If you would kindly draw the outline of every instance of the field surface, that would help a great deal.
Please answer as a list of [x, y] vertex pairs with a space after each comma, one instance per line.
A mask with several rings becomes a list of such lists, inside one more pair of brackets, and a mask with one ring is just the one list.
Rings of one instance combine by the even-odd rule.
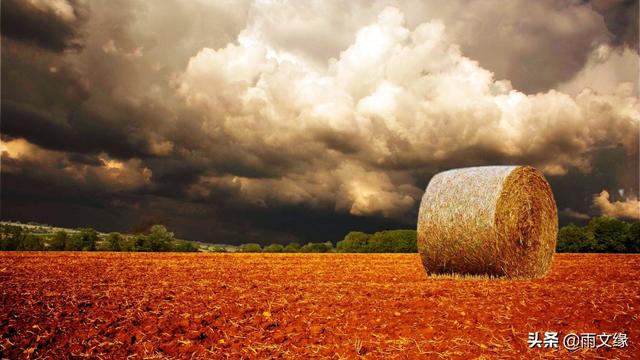
[[[417, 254], [213, 254], [75, 253], [6, 253], [0, 253], [0, 358], [210, 358], [434, 358], [640, 358], [640, 255], [556, 255], [551, 273], [542, 280], [508, 280], [427, 278]], [[527, 349], [527, 333], [536, 331], [612, 333], [625, 332], [630, 339], [626, 348], [604, 348], [569, 352], [565, 349]]]

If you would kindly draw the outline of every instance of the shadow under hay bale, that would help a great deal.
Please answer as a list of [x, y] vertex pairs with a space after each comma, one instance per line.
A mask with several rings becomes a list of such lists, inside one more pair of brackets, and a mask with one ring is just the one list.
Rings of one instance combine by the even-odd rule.
[[542, 174], [530, 166], [487, 166], [450, 170], [435, 175], [431, 180], [422, 199], [419, 212], [417, 232], [418, 250], [425, 268], [429, 274], [449, 274], [490, 275], [498, 277], [531, 278], [544, 276], [550, 268], [555, 250], [558, 227], [557, 209], [550, 186]]

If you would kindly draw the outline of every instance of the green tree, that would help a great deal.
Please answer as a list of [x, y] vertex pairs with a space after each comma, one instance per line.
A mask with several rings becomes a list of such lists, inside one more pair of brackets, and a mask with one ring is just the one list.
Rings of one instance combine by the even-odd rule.
[[150, 251], [158, 252], [162, 252], [171, 251], [173, 242], [175, 238], [173, 233], [168, 231], [163, 225], [153, 225], [150, 229], [149, 233], [147, 236], [148, 246], [150, 249]]
[[300, 244], [296, 242], [292, 242], [287, 245], [286, 246], [283, 250], [283, 252], [292, 253], [300, 252], [301, 246]]
[[622, 253], [626, 251], [625, 243], [627, 242], [628, 236], [629, 226], [625, 221], [610, 217], [593, 217], [587, 227], [593, 238], [596, 242], [596, 252], [611, 252]]
[[107, 243], [107, 247], [109, 251], [120, 251], [122, 250], [122, 246], [123, 238], [121, 234], [116, 232], [112, 232], [107, 235], [106, 241]]
[[334, 253], [337, 252], [337, 249], [336, 249], [331, 241], [328, 241], [324, 242], [324, 243], [327, 250], [326, 252], [330, 252]]
[[42, 239], [38, 236], [30, 234], [29, 234], [24, 237], [23, 237], [22, 241], [19, 245], [18, 250], [31, 251], [39, 251], [44, 249], [44, 245]]
[[264, 248], [263, 250], [264, 252], [275, 253], [279, 253], [284, 251], [284, 246], [280, 244], [270, 244], [270, 245]]
[[65, 239], [65, 247], [64, 249], [68, 251], [81, 251], [83, 248], [83, 239], [80, 233], [75, 233]]
[[68, 234], [64, 231], [59, 231], [54, 234], [54, 235], [50, 243], [50, 250], [58, 251], [63, 250], [65, 249], [65, 245], [67, 241], [68, 237]]
[[558, 252], [566, 252], [570, 253], [583, 252], [592, 252], [596, 251], [596, 243], [584, 228], [579, 227], [574, 224], [569, 224], [569, 225], [561, 228], [558, 233], [556, 248]]
[[262, 249], [260, 245], [256, 243], [247, 243], [249, 244], [244, 244], [240, 246], [240, 251], [243, 252], [251, 252], [253, 253], [262, 251]]
[[394, 243], [395, 247], [395, 252], [404, 253], [417, 253], [417, 234], [416, 230], [408, 229], [410, 230], [398, 230], [392, 231], [392, 236], [396, 239]]
[[152, 251], [151, 248], [150, 242], [147, 237], [143, 234], [136, 234], [133, 238], [134, 247], [134, 251], [139, 252], [148, 252]]
[[197, 246], [192, 243], [188, 241], [179, 240], [175, 240], [173, 248], [173, 251], [180, 252], [198, 252], [199, 250], [198, 246]]
[[392, 235], [389, 231], [375, 232], [373, 235], [369, 237], [368, 244], [366, 248], [366, 252], [375, 253], [390, 253], [394, 252], [394, 239]]
[[300, 252], [309, 253], [325, 253], [327, 252], [332, 248], [326, 244], [328, 243], [317, 243], [309, 242], [309, 243], [303, 246], [300, 250]]
[[227, 249], [223, 246], [209, 246], [208, 249], [211, 252], [227, 252]]
[[23, 241], [24, 235], [21, 227], [17, 226], [4, 226], [2, 229], [2, 233], [0, 236], [1, 240], [0, 245], [0, 250], [7, 251], [14, 251], [18, 249]]
[[127, 252], [132, 252], [136, 251], [136, 237], [132, 236], [123, 236], [120, 247], [120, 251]]
[[369, 239], [372, 235], [362, 232], [354, 231], [348, 233], [343, 240], [337, 242], [337, 250], [340, 252], [352, 253], [363, 252], [367, 252]]
[[417, 252], [416, 235], [416, 230], [386, 230], [384, 231], [376, 232], [368, 239], [367, 252], [384, 253], [410, 253]]
[[82, 244], [81, 250], [86, 251], [96, 251], [96, 243], [99, 237], [97, 231], [91, 228], [81, 228], [79, 234]]
[[640, 222], [633, 222], [629, 227], [627, 237], [625, 242], [625, 246], [628, 252], [636, 253], [640, 253]]

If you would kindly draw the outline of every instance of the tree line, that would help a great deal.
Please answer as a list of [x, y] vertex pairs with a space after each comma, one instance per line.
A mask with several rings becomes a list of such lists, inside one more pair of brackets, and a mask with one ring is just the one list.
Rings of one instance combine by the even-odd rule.
[[[570, 224], [559, 229], [556, 247], [556, 251], [562, 253], [572, 252], [587, 253], [591, 252], [604, 253], [640, 253], [640, 222], [625, 222], [614, 217], [593, 217], [587, 226], [581, 227], [574, 224]], [[310, 243], [302, 247], [297, 243], [292, 243], [287, 245], [273, 244], [263, 247], [255, 243], [241, 245], [239, 250], [243, 252], [319, 252], [362, 253], [417, 253], [417, 234], [415, 230], [387, 230], [371, 234], [357, 231], [349, 232], [334, 248], [331, 242], [323, 243]], [[218, 249], [223, 252], [227, 249]]]
[[629, 223], [612, 217], [595, 217], [590, 220], [587, 226], [581, 227], [574, 224], [570, 224], [560, 229], [558, 234], [557, 247], [557, 252], [582, 253], [640, 253], [640, 222], [633, 222]]
[[[304, 245], [294, 242], [284, 245], [274, 243], [264, 247], [257, 243], [251, 243], [240, 245], [238, 251], [242, 252], [253, 253], [263, 252], [268, 253], [320, 253], [337, 252], [333, 246], [332, 242], [328, 241], [327, 242], [319, 243], [310, 242]], [[221, 251], [226, 251], [225, 249], [221, 249]]]
[[[19, 226], [9, 225], [0, 225], [0, 250], [43, 250], [96, 251], [185, 252], [199, 251], [199, 247], [190, 242], [176, 239], [174, 234], [161, 225], [153, 225], [148, 232], [130, 235], [114, 232], [107, 234], [99, 234], [96, 230], [89, 228], [76, 229], [72, 232], [60, 231], [42, 234], [30, 232]], [[264, 247], [257, 243], [241, 244], [236, 251], [251, 253], [329, 253], [333, 252], [348, 253], [417, 253], [416, 230], [384, 230], [372, 234], [356, 231], [350, 232], [334, 246], [331, 241], [317, 243], [311, 242], [304, 245], [295, 242], [284, 245], [274, 243]], [[640, 253], [640, 222], [626, 222], [612, 217], [595, 217], [583, 228], [572, 223], [559, 229], [556, 252]], [[209, 251], [218, 252], [231, 251], [224, 247], [210, 247]]]
[[99, 234], [96, 230], [89, 228], [80, 228], [73, 231], [57, 231], [53, 233], [33, 233], [19, 226], [11, 225], [1, 225], [0, 230], [0, 250], [7, 251], [116, 251], [143, 252], [191, 252], [198, 251], [198, 247], [187, 241], [176, 239], [173, 233], [169, 231], [162, 225], [153, 225], [148, 232], [130, 235], [114, 232], [104, 235]]
[[[274, 243], [264, 247], [257, 243], [251, 243], [240, 245], [238, 251], [242, 252], [255, 253], [261, 252], [268, 253], [334, 253], [338, 252], [343, 253], [406, 253], [417, 252], [416, 241], [416, 230], [386, 230], [370, 234], [356, 231], [348, 233], [343, 240], [337, 242], [334, 248], [332, 241], [322, 242], [310, 242], [304, 245], [295, 242], [284, 245]], [[228, 250], [222, 247], [217, 247], [210, 250], [214, 252], [227, 252]]]

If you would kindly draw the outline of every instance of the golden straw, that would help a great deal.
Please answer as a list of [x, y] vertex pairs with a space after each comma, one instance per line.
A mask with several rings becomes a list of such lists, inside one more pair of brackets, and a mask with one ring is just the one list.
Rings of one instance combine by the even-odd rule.
[[422, 198], [418, 220], [418, 249], [427, 272], [431, 274], [464, 274], [515, 277], [543, 277], [549, 270], [555, 250], [558, 225], [556, 205], [549, 184], [540, 172], [529, 166], [487, 166], [450, 170], [435, 175], [431, 180]]

